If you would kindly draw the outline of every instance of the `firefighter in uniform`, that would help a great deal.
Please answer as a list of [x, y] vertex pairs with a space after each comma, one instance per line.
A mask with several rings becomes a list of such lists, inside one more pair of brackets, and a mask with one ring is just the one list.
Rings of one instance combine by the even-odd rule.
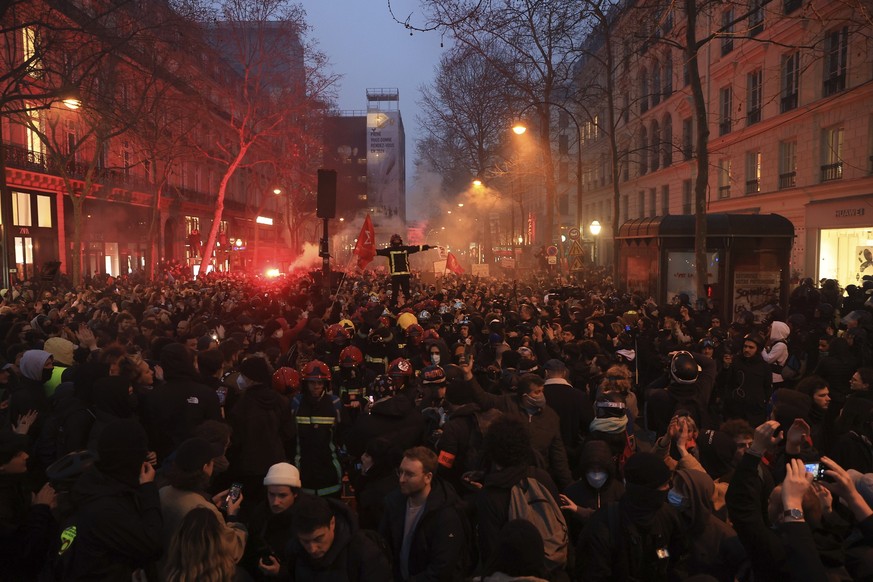
[[391, 300], [395, 305], [399, 304], [399, 290], [402, 288], [405, 299], [410, 299], [410, 282], [411, 274], [408, 255], [416, 252], [429, 250], [432, 246], [426, 245], [404, 245], [399, 233], [391, 236], [389, 248], [378, 249], [376, 255], [388, 257], [392, 286], [392, 295]]

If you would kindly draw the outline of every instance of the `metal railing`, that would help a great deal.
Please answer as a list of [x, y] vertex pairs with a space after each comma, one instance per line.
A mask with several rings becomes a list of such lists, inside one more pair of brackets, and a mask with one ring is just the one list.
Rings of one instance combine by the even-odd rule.
[[842, 169], [843, 165], [841, 161], [836, 163], [823, 165], [821, 167], [821, 181], [823, 182], [837, 180], [842, 178]]
[[791, 172], [783, 173], [779, 175], [779, 189], [783, 189], [792, 188], [796, 186], [796, 170]]

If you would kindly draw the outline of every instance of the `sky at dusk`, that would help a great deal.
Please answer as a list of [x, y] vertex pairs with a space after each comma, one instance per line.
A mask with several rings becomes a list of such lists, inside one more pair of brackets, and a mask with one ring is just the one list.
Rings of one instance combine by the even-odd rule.
[[[398, 88], [400, 93], [400, 109], [406, 134], [407, 190], [411, 184], [414, 172], [415, 141], [421, 134], [417, 118], [420, 86], [431, 83], [435, 68], [445, 49], [440, 47], [442, 39], [438, 32], [415, 32], [411, 37], [408, 30], [393, 20], [388, 10], [388, 0], [302, 0], [311, 30], [310, 37], [317, 40], [319, 49], [328, 56], [334, 72], [341, 75], [338, 104], [341, 110], [365, 110], [367, 105], [365, 94], [366, 88]], [[395, 13], [403, 18], [418, 8], [417, 0], [391, 0]], [[412, 201], [407, 193], [408, 206]]]

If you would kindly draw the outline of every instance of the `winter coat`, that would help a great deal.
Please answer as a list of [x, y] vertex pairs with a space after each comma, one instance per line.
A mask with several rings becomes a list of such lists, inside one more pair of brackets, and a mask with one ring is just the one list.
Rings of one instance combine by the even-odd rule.
[[371, 440], [378, 438], [386, 438], [392, 441], [400, 450], [404, 450], [420, 443], [425, 424], [425, 420], [420, 412], [416, 410], [412, 401], [404, 395], [398, 395], [376, 402], [368, 414], [360, 414], [354, 424], [345, 434], [344, 438], [350, 457], [359, 458]]
[[488, 564], [500, 540], [500, 532], [509, 520], [509, 509], [512, 487], [528, 477], [536, 479], [550, 491], [555, 501], [559, 505], [558, 490], [550, 476], [544, 470], [521, 464], [490, 472], [485, 475], [482, 489], [476, 494], [475, 503], [478, 547], [480, 563]]
[[[163, 549], [162, 539], [163, 521], [158, 493], [154, 483], [147, 483], [134, 488], [117, 481], [95, 468], [90, 468], [74, 484], [71, 495], [76, 511], [62, 528], [63, 532], [55, 544], [59, 547], [51, 553], [58, 555], [58, 572], [62, 580], [131, 580], [134, 571], [145, 567], [161, 556]], [[73, 538], [68, 546], [61, 541]]]
[[342, 471], [336, 451], [335, 439], [342, 412], [342, 403], [338, 396], [325, 392], [316, 400], [305, 391], [293, 397], [291, 407], [297, 426], [297, 449], [294, 464], [300, 471], [304, 490], [321, 495], [337, 493], [341, 488]]
[[295, 537], [290, 541], [288, 553], [294, 561], [294, 579], [299, 581], [326, 582], [365, 582], [391, 579], [392, 567], [388, 557], [373, 539], [359, 529], [354, 515], [348, 506], [334, 499], [328, 499], [334, 512], [335, 526], [333, 544], [322, 558], [314, 559], [304, 550]]
[[[220, 523], [225, 524], [225, 518], [212, 501], [199, 492], [182, 490], [171, 486], [165, 486], [160, 489], [159, 493], [161, 510], [164, 518], [163, 537], [165, 549], [169, 547], [172, 536], [181, 524], [187, 514], [193, 509], [203, 507], [212, 511]], [[236, 522], [226, 523], [227, 528], [233, 529], [233, 543], [230, 547], [233, 559], [236, 563], [241, 559], [246, 545], [247, 531], [243, 524]]]
[[563, 489], [573, 481], [569, 466], [567, 455], [560, 433], [560, 421], [558, 415], [548, 404], [536, 414], [529, 414], [521, 403], [520, 396], [514, 394], [496, 395], [486, 393], [474, 379], [470, 383], [474, 401], [484, 409], [496, 408], [504, 413], [521, 419], [527, 423], [529, 427], [532, 447], [546, 460], [546, 467], [559, 489]]
[[288, 400], [268, 386], [260, 384], [255, 384], [247, 388], [232, 410], [229, 419], [233, 429], [233, 446], [229, 452], [231, 465], [236, 474], [264, 476], [273, 464], [288, 460], [296, 429]]
[[38, 415], [31, 430], [31, 435], [38, 435], [44, 423], [49, 411], [49, 400], [43, 385], [43, 371], [45, 363], [52, 355], [44, 350], [26, 350], [22, 356], [19, 366], [21, 377], [18, 384], [8, 384], [9, 395], [9, 402], [8, 417], [12, 423], [16, 422], [20, 415], [26, 414], [32, 410], [36, 410]]
[[[790, 333], [790, 328], [786, 323], [779, 321], [775, 321], [771, 323], [770, 340], [771, 344], [761, 352], [761, 356], [766, 363], [771, 364], [781, 369], [787, 361], [789, 355], [788, 351], [787, 340]], [[772, 384], [779, 384], [784, 381], [782, 375], [772, 370]]]
[[[413, 537], [409, 553], [408, 567], [411, 582], [461, 581], [466, 573], [466, 557], [469, 529], [465, 522], [465, 518], [459, 506], [460, 500], [452, 487], [438, 478], [434, 478], [430, 492], [417, 525], [411, 533]], [[378, 531], [386, 539], [394, 557], [394, 580], [401, 580], [399, 558], [403, 541], [407, 499], [398, 488], [386, 497], [385, 510]]]
[[152, 448], [156, 451], [160, 462], [185, 440], [193, 436], [193, 430], [206, 420], [221, 420], [221, 412], [218, 397], [215, 391], [202, 383], [185, 346], [180, 344], [170, 344], [161, 351], [161, 361], [167, 382], [157, 387], [149, 393], [145, 403], [145, 425]]
[[271, 578], [262, 574], [258, 568], [259, 559], [267, 555], [271, 555], [281, 560], [280, 578], [287, 578], [293, 570], [293, 564], [284, 559], [286, 547], [290, 544], [293, 539], [292, 525], [293, 521], [291, 508], [278, 514], [274, 514], [266, 501], [262, 501], [254, 508], [247, 523], [248, 535], [244, 555], [240, 565], [257, 580], [270, 580]]
[[[586, 393], [577, 389], [566, 380], [562, 378], [545, 379], [544, 392], [547, 404], [559, 415], [561, 437], [564, 445], [568, 452], [568, 456], [573, 457], [577, 454], [581, 444], [583, 436], [594, 417], [593, 407]], [[571, 459], [571, 465], [575, 465], [575, 459]]]
[[724, 413], [726, 418], [740, 418], [746, 420], [753, 426], [757, 426], [766, 420], [766, 408], [772, 389], [772, 373], [771, 366], [765, 362], [759, 353], [750, 358], [740, 356], [735, 358], [732, 364], [726, 371], [726, 378], [723, 397]]

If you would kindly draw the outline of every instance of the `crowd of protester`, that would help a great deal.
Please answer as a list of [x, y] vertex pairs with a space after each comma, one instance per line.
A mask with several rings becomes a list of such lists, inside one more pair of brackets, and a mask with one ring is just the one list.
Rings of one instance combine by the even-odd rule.
[[210, 274], [195, 281], [176, 275], [157, 282], [102, 277], [77, 290], [24, 284], [0, 293], [0, 580], [268, 581], [273, 580], [569, 580], [828, 581], [873, 580], [873, 276], [841, 289], [836, 281], [801, 281], [785, 306], [772, 305], [764, 318], [746, 311], [730, 314], [680, 293], [664, 306], [647, 297], [617, 291], [604, 271], [592, 271], [577, 279], [534, 277], [520, 282], [451, 275], [429, 285], [413, 278], [410, 290], [372, 272], [346, 276], [329, 295], [307, 273], [267, 280], [239, 274]]

